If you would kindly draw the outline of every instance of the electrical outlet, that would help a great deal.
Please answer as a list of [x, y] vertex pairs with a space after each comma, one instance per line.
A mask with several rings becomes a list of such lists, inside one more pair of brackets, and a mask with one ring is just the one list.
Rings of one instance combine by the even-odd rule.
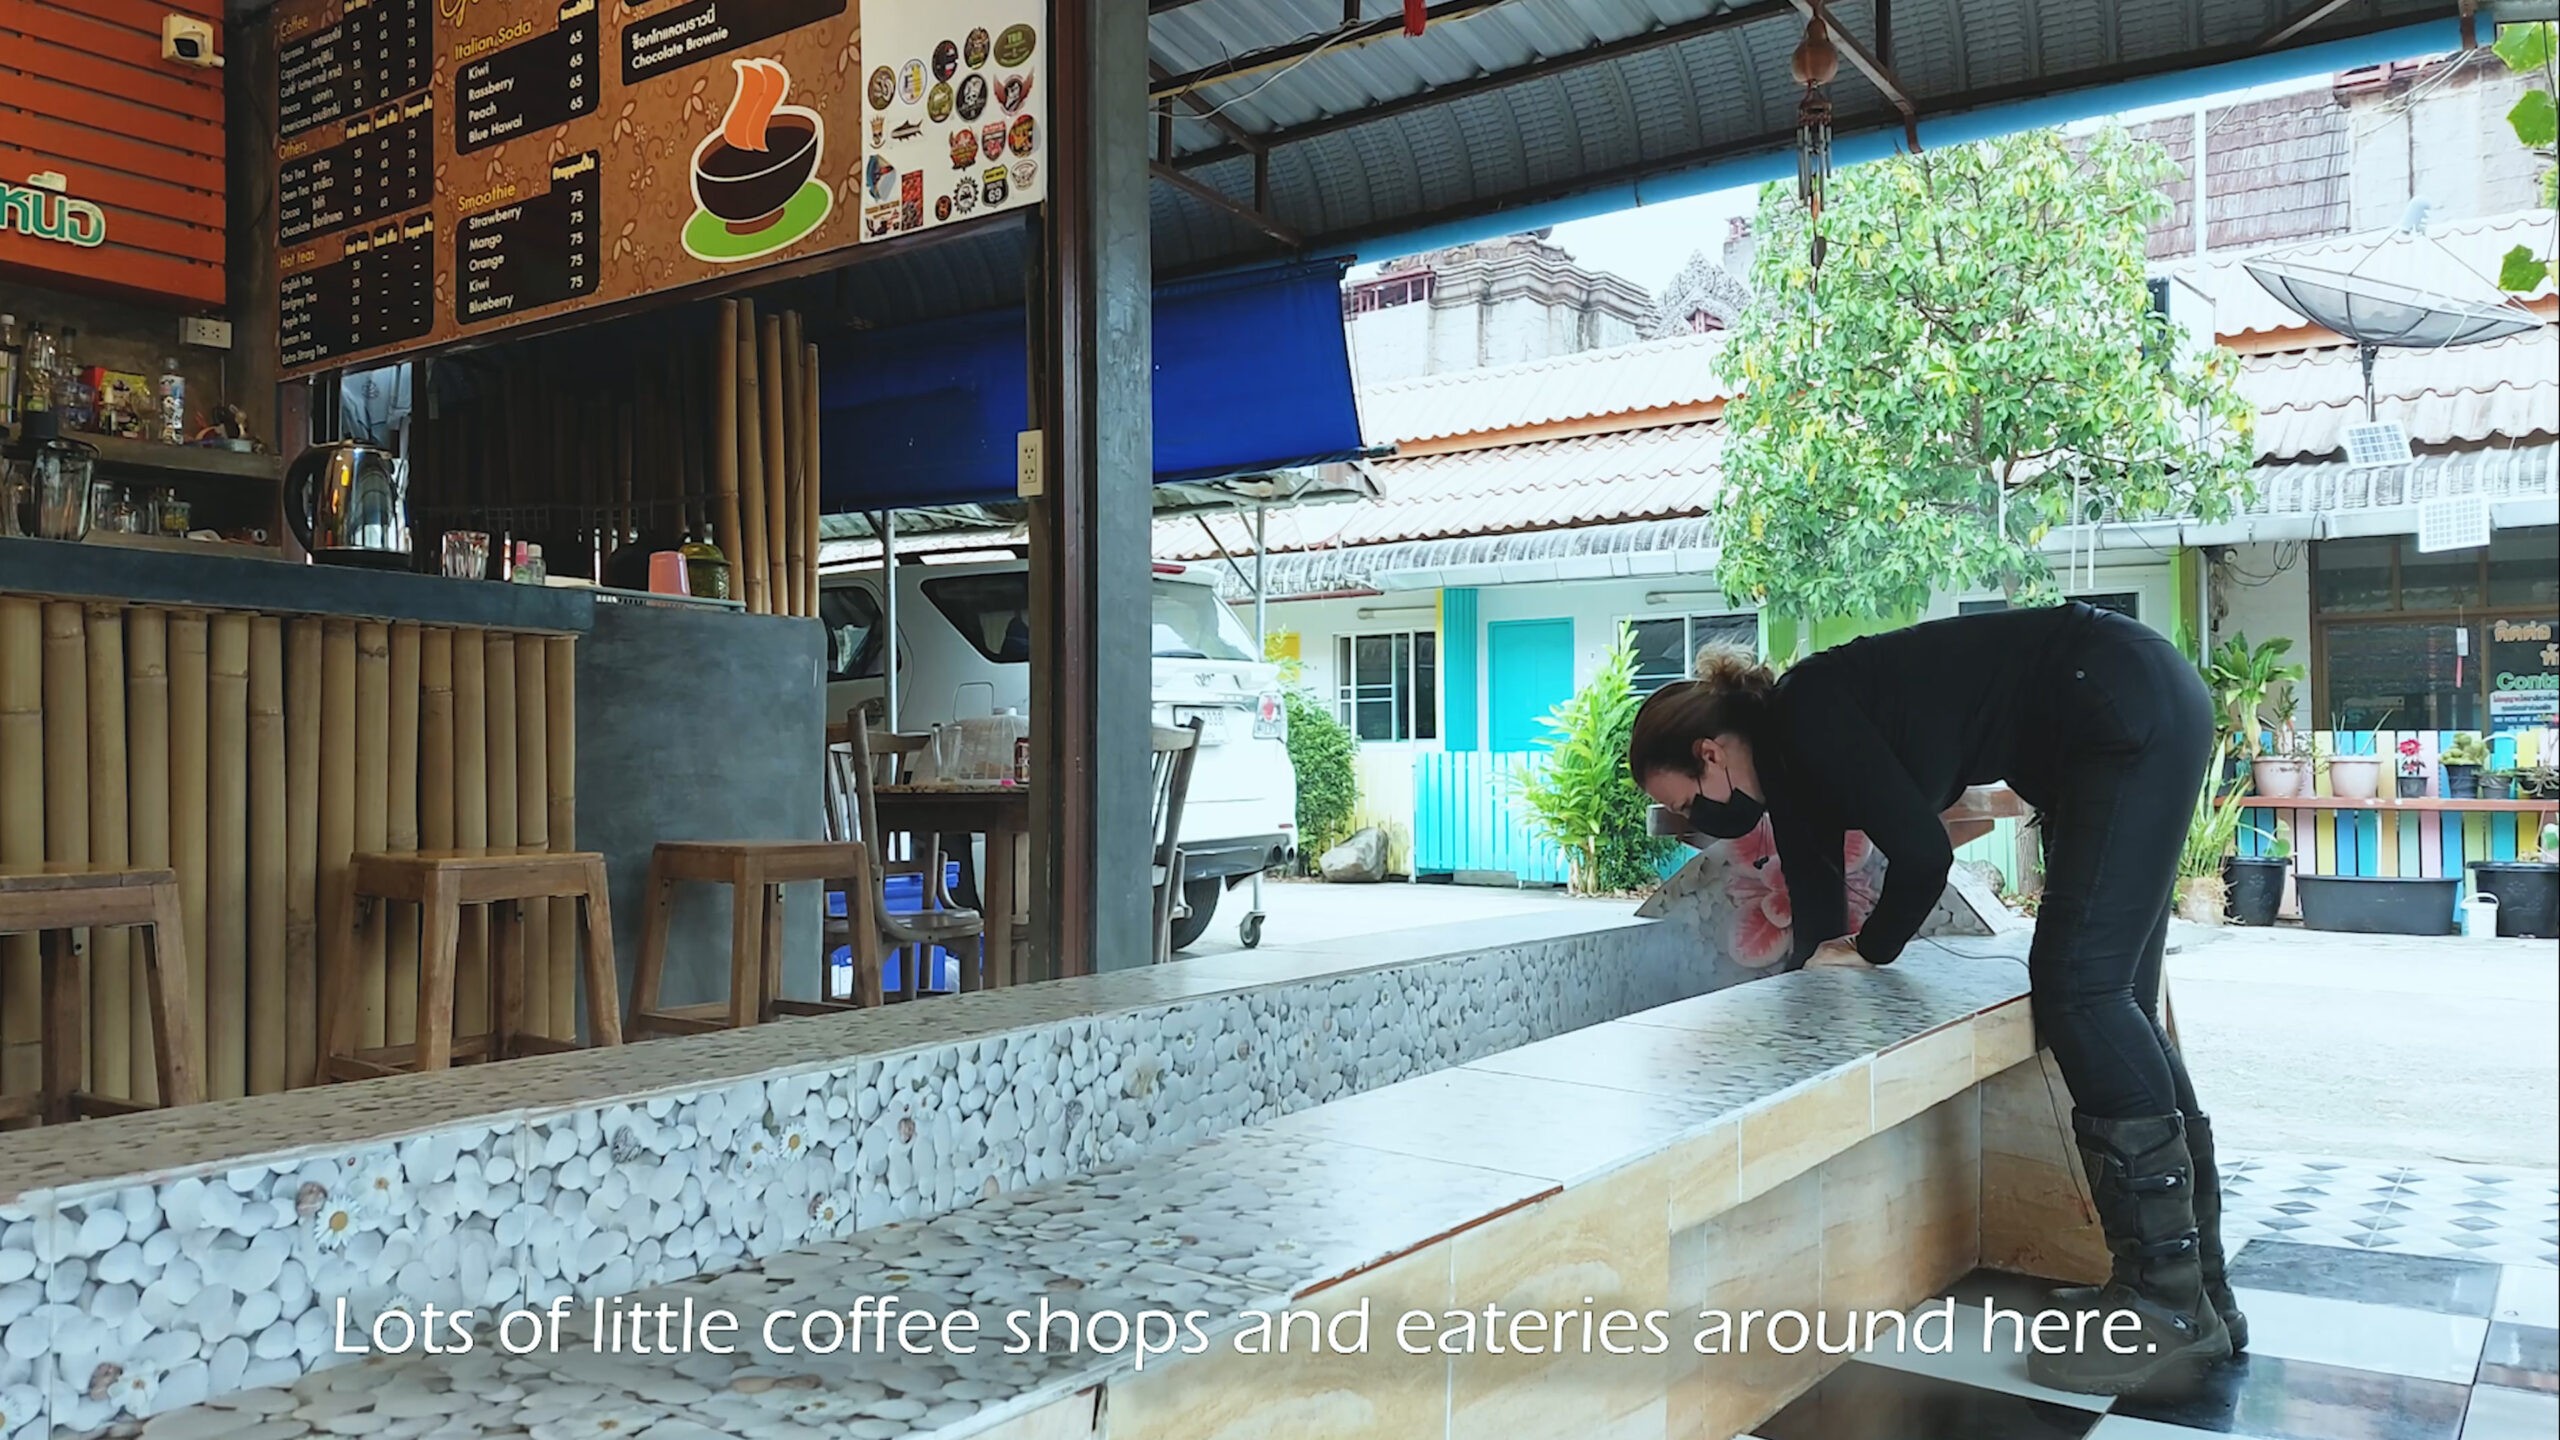
[[228, 350], [232, 344], [232, 326], [227, 320], [207, 317], [186, 317], [181, 320], [179, 338], [181, 344], [213, 349]]
[[1044, 431], [1027, 429], [1017, 435], [1017, 494], [1021, 499], [1038, 499], [1044, 493], [1045, 461]]

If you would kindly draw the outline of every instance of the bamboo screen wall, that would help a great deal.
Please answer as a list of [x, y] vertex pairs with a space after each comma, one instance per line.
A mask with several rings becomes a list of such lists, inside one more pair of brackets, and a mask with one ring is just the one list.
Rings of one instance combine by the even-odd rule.
[[[575, 827], [574, 640], [561, 636], [0, 596], [0, 869], [84, 866], [174, 867], [183, 890], [197, 1064], [209, 1099], [261, 1094], [314, 1083], [322, 948], [348, 944], [331, 923], [352, 852], [573, 847]], [[102, 930], [77, 937], [87, 967], [89, 1088], [101, 1094], [152, 1100], [151, 1032], [129, 932]], [[365, 1045], [398, 1044], [415, 1037], [419, 938], [415, 907], [396, 906], [384, 941], [357, 959]], [[0, 1094], [36, 1089], [42, 1037], [37, 936], [0, 938]], [[532, 1029], [574, 1037], [574, 905], [530, 904], [527, 939]], [[487, 939], [481, 915], [465, 912], [456, 1027], [467, 1034], [487, 1028]]]

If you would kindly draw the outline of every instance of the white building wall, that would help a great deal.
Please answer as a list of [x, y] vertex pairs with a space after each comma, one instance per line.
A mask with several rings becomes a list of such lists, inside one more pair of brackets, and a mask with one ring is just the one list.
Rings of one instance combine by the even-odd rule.
[[[2291, 638], [2294, 647], [2286, 659], [2307, 669], [2311, 659], [2311, 603], [2308, 544], [2295, 543], [2230, 546], [2214, 569], [2215, 620], [2213, 630], [2216, 646], [2232, 638], [2245, 638], [2252, 647], [2278, 637]], [[2311, 702], [2308, 684], [2296, 686], [2295, 720], [2298, 726], [2310, 726]]]
[[1425, 303], [1414, 303], [1358, 314], [1348, 326], [1354, 343], [1349, 347], [1356, 382], [1363, 387], [1428, 374], [1433, 358], [1435, 308]]
[[2510, 70], [2493, 56], [2482, 55], [2464, 75], [2388, 95], [2360, 95], [2349, 109], [2356, 136], [2350, 181], [2352, 225], [2358, 231], [2395, 225], [2413, 196], [2430, 201], [2437, 222], [2539, 206], [2539, 167], [2531, 152], [2515, 141], [2506, 114], [2537, 79]]

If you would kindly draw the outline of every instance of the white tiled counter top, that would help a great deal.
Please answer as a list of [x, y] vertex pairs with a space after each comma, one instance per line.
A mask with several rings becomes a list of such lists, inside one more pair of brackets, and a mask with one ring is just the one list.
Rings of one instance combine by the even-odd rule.
[[[1673, 1222], [1751, 1202], [2034, 1055], [2019, 946], [1985, 939], [1919, 944], [1882, 972], [1810, 971], [1665, 1004], [1081, 1175], [1028, 1185], [931, 1218], [809, 1240], [726, 1273], [631, 1289], [632, 1300], [747, 1316], [733, 1355], [595, 1355], [581, 1305], [562, 1352], [507, 1356], [484, 1342], [468, 1356], [375, 1357], [156, 1417], [145, 1432], [156, 1440], [294, 1440], [314, 1433], [410, 1440], [768, 1437], [1036, 1436], [1092, 1434], [1092, 1387], [1132, 1371], [1129, 1355], [1001, 1353], [1008, 1314], [1047, 1306], [1076, 1314], [1205, 1311], [1213, 1335], [1528, 1207], [1648, 1163], [1659, 1168]], [[977, 1354], [806, 1356], [771, 1352], [755, 1332], [773, 1310], [842, 1309], [887, 1293], [904, 1309], [977, 1316]], [[654, 1186], [652, 1176], [605, 1176], [594, 1195]], [[57, 1208], [52, 1223], [89, 1224], [91, 1214]], [[556, 1165], [582, 1165], [585, 1146], [569, 1144]], [[1174, 1376], [1194, 1360], [1157, 1358]]]

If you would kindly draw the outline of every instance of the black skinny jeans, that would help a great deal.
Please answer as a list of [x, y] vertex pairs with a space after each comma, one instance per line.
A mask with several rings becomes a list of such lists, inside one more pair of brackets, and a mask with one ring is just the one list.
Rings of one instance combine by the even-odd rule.
[[2098, 626], [2075, 653], [2058, 661], [2055, 678], [2066, 689], [2056, 713], [2067, 737], [2051, 803], [2042, 811], [2047, 877], [2029, 959], [2033, 1013], [2080, 1110], [2103, 1119], [2200, 1113], [2192, 1084], [2157, 1018], [2163, 961], [2181, 851], [2209, 761], [2215, 731], [2209, 696], [2195, 671], [2167, 640], [2127, 622]]

